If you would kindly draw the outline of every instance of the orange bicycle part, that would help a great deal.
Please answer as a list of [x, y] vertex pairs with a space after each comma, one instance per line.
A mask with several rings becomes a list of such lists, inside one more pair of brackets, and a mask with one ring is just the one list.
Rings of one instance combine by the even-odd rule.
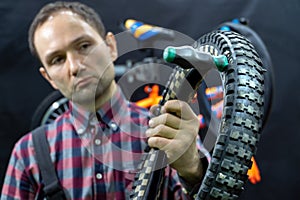
[[142, 99], [136, 102], [137, 105], [145, 108], [149, 108], [153, 105], [155, 105], [159, 103], [159, 102], [162, 98], [163, 97], [159, 95], [159, 86], [157, 85], [153, 85], [151, 88], [148, 84], [146, 87], [145, 85], [144, 91], [149, 94], [147, 98]]
[[252, 164], [251, 170], [250, 168], [247, 173], [249, 181], [253, 184], [255, 184], [261, 181], [261, 178], [259, 169], [257, 164], [254, 158], [253, 156], [251, 159], [253, 163]]

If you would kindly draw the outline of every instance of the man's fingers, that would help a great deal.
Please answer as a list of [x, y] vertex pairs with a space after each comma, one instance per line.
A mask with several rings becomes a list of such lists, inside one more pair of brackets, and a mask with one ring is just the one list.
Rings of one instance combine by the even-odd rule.
[[150, 128], [154, 128], [156, 126], [160, 124], [163, 124], [172, 128], [176, 129], [180, 129], [182, 125], [182, 123], [181, 119], [176, 116], [173, 115], [168, 113], [165, 113], [153, 118], [149, 121], [149, 126]]
[[154, 105], [150, 107], [150, 112], [153, 116], [157, 116], [161, 114], [161, 107], [163, 106], [159, 105]]
[[178, 100], [169, 100], [171, 101], [167, 101], [161, 109], [161, 112], [164, 113], [172, 113], [179, 117], [179, 118], [188, 120], [194, 117], [194, 113], [190, 107], [186, 102]]
[[165, 147], [170, 144], [171, 140], [166, 138], [160, 137], [150, 137], [148, 140], [148, 145], [153, 148], [157, 148], [161, 150], [164, 150], [164, 146]]
[[168, 139], [172, 139], [175, 138], [176, 134], [177, 134], [177, 130], [174, 129], [170, 127], [166, 126], [162, 124], [159, 125], [153, 128], [148, 128], [146, 132], [147, 137], [163, 137]]

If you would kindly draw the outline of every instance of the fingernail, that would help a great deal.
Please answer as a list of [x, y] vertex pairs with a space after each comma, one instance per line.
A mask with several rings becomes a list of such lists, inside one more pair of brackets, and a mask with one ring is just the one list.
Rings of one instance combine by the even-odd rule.
[[166, 110], [164, 106], [162, 106], [160, 112], [161, 113], [166, 113]]
[[154, 123], [152, 119], [150, 119], [148, 123], [149, 126], [152, 127]]
[[147, 137], [148, 135], [148, 138], [151, 134], [151, 130], [149, 129], [147, 129], [145, 133]]

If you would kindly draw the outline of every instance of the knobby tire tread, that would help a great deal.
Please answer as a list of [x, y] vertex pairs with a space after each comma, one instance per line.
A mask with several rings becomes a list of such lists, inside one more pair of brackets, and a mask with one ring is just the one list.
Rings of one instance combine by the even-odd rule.
[[224, 93], [224, 106], [217, 140], [212, 155], [212, 159], [209, 165], [202, 183], [197, 195], [197, 199], [205, 200], [220, 199], [225, 200], [238, 199], [240, 196], [248, 179], [247, 173], [252, 164], [251, 157], [255, 155], [262, 128], [264, 100], [264, 80], [262, 62], [250, 41], [243, 36], [237, 33], [228, 31], [214, 31], [203, 36], [194, 44], [194, 48], [216, 55], [225, 55], [229, 62], [228, 69], [222, 73], [222, 77]]

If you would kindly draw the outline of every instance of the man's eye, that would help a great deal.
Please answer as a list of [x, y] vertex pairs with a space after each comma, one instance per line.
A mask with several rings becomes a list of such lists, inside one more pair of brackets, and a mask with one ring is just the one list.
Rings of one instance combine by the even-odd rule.
[[80, 52], [81, 51], [84, 51], [88, 49], [90, 49], [88, 48], [92, 45], [90, 43], [84, 42], [85, 43], [81, 43], [79, 47]]
[[61, 56], [58, 56], [54, 58], [51, 60], [51, 65], [56, 65], [60, 64], [64, 62], [65, 58]]

